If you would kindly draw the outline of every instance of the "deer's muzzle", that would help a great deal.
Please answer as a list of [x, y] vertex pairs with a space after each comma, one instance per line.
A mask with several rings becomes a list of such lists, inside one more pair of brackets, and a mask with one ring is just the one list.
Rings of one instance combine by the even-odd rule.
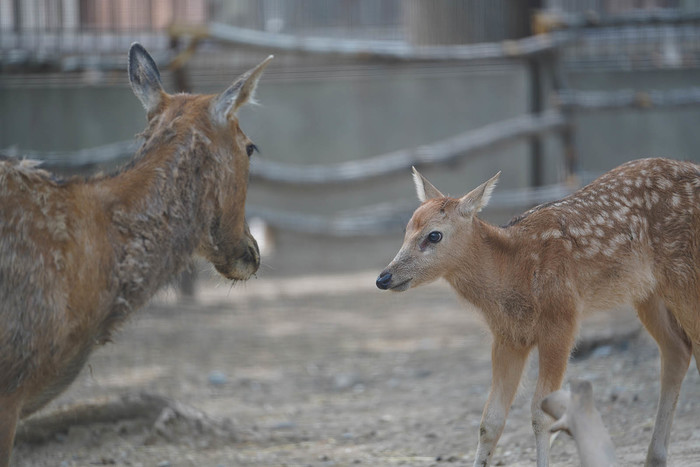
[[376, 281], [376, 285], [379, 289], [386, 290], [388, 289], [391, 283], [392, 278], [392, 274], [388, 272], [382, 272], [379, 276]]
[[400, 279], [393, 274], [387, 270], [382, 271], [376, 280], [376, 286], [380, 289], [385, 290], [400, 291], [404, 291], [410, 288], [411, 284], [412, 278]]
[[214, 263], [216, 270], [225, 277], [230, 280], [248, 280], [252, 275], [256, 273], [260, 265], [260, 256], [258, 244], [252, 236], [248, 235], [242, 241], [237, 250], [237, 254], [233, 255], [232, 259], [223, 263]]

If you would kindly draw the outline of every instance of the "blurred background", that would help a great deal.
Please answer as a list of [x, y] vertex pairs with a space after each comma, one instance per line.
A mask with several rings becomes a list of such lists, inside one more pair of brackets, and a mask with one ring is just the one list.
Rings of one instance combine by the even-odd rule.
[[[253, 160], [247, 211], [252, 226], [263, 245], [264, 265], [257, 277], [381, 270], [400, 247], [404, 225], [418, 204], [409, 172], [414, 164], [443, 192], [459, 196], [502, 169], [501, 182], [484, 217], [499, 224], [530, 206], [565, 195], [608, 169], [630, 159], [652, 156], [699, 160], [700, 137], [700, 0], [187, 0], [0, 0], [0, 152], [46, 160], [45, 167], [65, 174], [111, 170], [131, 157], [146, 122], [141, 106], [127, 85], [126, 54], [131, 42], [140, 41], [159, 62], [166, 91], [218, 92], [269, 54], [276, 55], [258, 87], [259, 106], [248, 107], [240, 114], [242, 127], [261, 150]], [[191, 277], [184, 292], [194, 293]]]

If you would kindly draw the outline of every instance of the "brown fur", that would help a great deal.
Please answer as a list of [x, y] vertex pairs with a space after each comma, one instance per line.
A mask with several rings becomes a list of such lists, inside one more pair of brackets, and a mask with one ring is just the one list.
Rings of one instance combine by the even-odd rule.
[[[532, 406], [539, 466], [547, 465], [550, 420], [543, 414], [539, 403], [544, 396], [560, 388], [583, 311], [606, 310], [626, 303], [635, 306], [642, 322], [659, 344], [662, 360], [661, 391], [657, 419], [647, 457], [647, 465], [665, 465], [671, 424], [678, 394], [692, 351], [700, 362], [700, 205], [700, 178], [697, 164], [661, 159], [646, 159], [626, 163], [562, 200], [534, 208], [503, 227], [490, 226], [475, 215], [487, 202], [497, 176], [460, 199], [446, 198], [416, 172], [418, 195], [425, 199], [408, 224], [403, 247], [376, 282], [379, 287], [400, 291], [444, 276], [460, 296], [479, 308], [494, 336], [492, 356], [493, 383], [483, 415], [475, 465], [488, 465], [501, 433], [527, 357], [533, 347], [539, 350], [539, 375]], [[426, 239], [433, 230], [443, 233], [441, 241], [433, 244]]]
[[[135, 92], [148, 111], [149, 123], [143, 135], [144, 143], [130, 164], [117, 174], [86, 179], [61, 180], [38, 168], [36, 162], [0, 159], [0, 466], [8, 466], [16, 420], [41, 408], [72, 382], [95, 347], [106, 342], [117, 325], [171, 280], [190, 262], [193, 253], [201, 253], [228, 279], [246, 280], [260, 265], [257, 244], [248, 231], [244, 213], [249, 163], [249, 141], [240, 129], [234, 112], [247, 99], [222, 103], [226, 118], [212, 114], [213, 103], [220, 96], [168, 95], [161, 89], [157, 68], [145, 51], [136, 44], [130, 52], [130, 76]], [[234, 85], [251, 93], [266, 62], [254, 70], [253, 78], [244, 77]]]

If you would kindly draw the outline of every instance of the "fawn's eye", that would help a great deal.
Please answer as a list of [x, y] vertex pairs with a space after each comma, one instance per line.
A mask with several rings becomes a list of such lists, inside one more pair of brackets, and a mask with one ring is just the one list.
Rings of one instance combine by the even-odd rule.
[[429, 242], [433, 243], [437, 243], [441, 241], [442, 237], [442, 233], [438, 231], [433, 231], [428, 234], [427, 238]]
[[246, 146], [246, 152], [249, 158], [251, 157], [254, 152], [258, 150], [257, 146], [254, 144], [251, 143]]

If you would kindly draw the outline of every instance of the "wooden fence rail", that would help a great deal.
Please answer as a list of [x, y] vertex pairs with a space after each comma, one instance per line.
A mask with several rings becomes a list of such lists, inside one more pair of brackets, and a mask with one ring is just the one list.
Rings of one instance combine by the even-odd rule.
[[[362, 181], [408, 170], [413, 166], [435, 165], [473, 157], [494, 146], [506, 144], [530, 137], [560, 130], [567, 124], [564, 118], [559, 112], [552, 110], [539, 115], [525, 115], [490, 124], [440, 141], [415, 148], [405, 149], [361, 160], [356, 160], [330, 165], [304, 165], [276, 162], [254, 157], [251, 167], [251, 178], [262, 181], [298, 185], [329, 185]], [[8, 148], [4, 152], [9, 155], [40, 160], [46, 168], [86, 169], [100, 164], [126, 162], [139, 147], [138, 141], [123, 141], [98, 147], [81, 150], [73, 153], [63, 152], [24, 152], [20, 154], [16, 149]]]
[[[339, 213], [333, 216], [326, 216], [284, 211], [254, 206], [248, 206], [246, 210], [248, 218], [259, 217], [274, 229], [298, 233], [337, 237], [360, 237], [399, 233], [410, 218], [418, 203], [414, 202], [406, 202], [384, 203]], [[563, 197], [573, 192], [578, 186], [573, 184], [561, 183], [541, 187], [509, 190], [501, 190], [494, 194], [489, 204], [489, 208], [514, 210], [522, 210], [532, 206]]]
[[621, 109], [647, 109], [663, 107], [672, 107], [696, 105], [700, 105], [700, 87], [691, 87], [666, 90], [653, 90], [643, 91], [628, 89], [613, 91], [585, 91], [568, 89], [559, 91], [554, 97], [554, 103], [559, 107], [576, 111], [597, 111]]
[[171, 27], [171, 34], [211, 39], [218, 43], [257, 48], [272, 51], [301, 54], [327, 55], [367, 60], [420, 61], [465, 61], [495, 59], [522, 58], [554, 50], [572, 38], [571, 34], [564, 32], [527, 37], [522, 39], [498, 42], [466, 45], [415, 46], [403, 41], [334, 39], [325, 37], [305, 37], [283, 34], [271, 33], [241, 28], [219, 23], [211, 23], [207, 29], [198, 28], [193, 30], [180, 27]]
[[[665, 11], [605, 18], [581, 15], [552, 18], [541, 15], [539, 29], [548, 33], [517, 40], [472, 45], [414, 46], [402, 41], [375, 41], [301, 37], [250, 30], [217, 23], [191, 28], [172, 26], [168, 34], [184, 47], [179, 55], [172, 52], [171, 67], [181, 71], [202, 41], [240, 47], [263, 48], [267, 51], [342, 57], [360, 60], [409, 61], [461, 61], [521, 59], [533, 70], [534, 100], [539, 102], [528, 114], [493, 123], [432, 143], [363, 159], [325, 165], [296, 165], [255, 158], [251, 166], [251, 179], [300, 186], [331, 186], [340, 183], [353, 183], [406, 171], [412, 166], [436, 165], [475, 157], [500, 145], [526, 140], [537, 142], [546, 134], [559, 134], [565, 142], [565, 164], [568, 171], [574, 167], [571, 116], [577, 111], [602, 111], [627, 108], [646, 109], [700, 104], [700, 87], [659, 91], [583, 91], [564, 88], [562, 80], [554, 78], [555, 90], [552, 109], [548, 110], [539, 83], [545, 73], [560, 74], [561, 50], [575, 42], [590, 27], [604, 27], [700, 23], [700, 13]], [[374, 235], [395, 231], [401, 228], [415, 206], [397, 203], [363, 208], [329, 217], [279, 211], [253, 206], [248, 207], [249, 215], [261, 217], [274, 228], [298, 232], [337, 236]], [[126, 141], [70, 153], [23, 153], [9, 148], [8, 154], [42, 160], [47, 168], [84, 169], [99, 165], [119, 163], [130, 159], [138, 146], [138, 141]], [[492, 204], [505, 208], [526, 207], [564, 196], [575, 188], [564, 183], [524, 190], [502, 191], [495, 195]]]
[[528, 114], [494, 123], [433, 143], [414, 148], [401, 150], [362, 160], [354, 160], [332, 165], [292, 165], [260, 159], [255, 160], [251, 167], [251, 176], [262, 180], [295, 185], [327, 185], [356, 182], [409, 170], [411, 166], [421, 166], [441, 164], [471, 158], [488, 149], [500, 145], [510, 143], [527, 138], [561, 130], [566, 124], [564, 117], [558, 111], [548, 111], [539, 115]]

